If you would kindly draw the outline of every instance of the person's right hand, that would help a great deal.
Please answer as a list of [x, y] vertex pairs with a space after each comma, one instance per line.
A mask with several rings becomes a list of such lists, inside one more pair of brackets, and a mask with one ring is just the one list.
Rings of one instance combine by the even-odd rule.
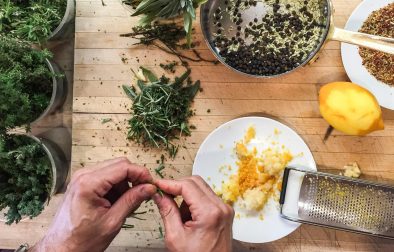
[[[228, 205], [222, 202], [200, 176], [193, 176], [179, 180], [157, 180], [153, 183], [166, 193], [162, 196], [156, 193], [153, 198], [158, 207], [164, 223], [165, 229], [165, 240], [167, 248], [173, 252], [182, 251], [211, 252], [232, 251], [232, 224], [234, 216], [234, 210]], [[174, 199], [167, 195], [182, 196], [184, 201], [179, 209]], [[189, 219], [185, 214], [185, 208], [189, 215]]]

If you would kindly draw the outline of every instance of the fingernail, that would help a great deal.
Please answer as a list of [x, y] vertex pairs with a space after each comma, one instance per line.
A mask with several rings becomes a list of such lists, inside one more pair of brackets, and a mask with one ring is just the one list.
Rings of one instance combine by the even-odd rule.
[[147, 184], [142, 186], [141, 191], [145, 198], [149, 198], [155, 193], [157, 189], [156, 190], [156, 186], [149, 184]]
[[158, 193], [155, 193], [152, 197], [152, 198], [156, 204], [160, 201], [162, 196]]

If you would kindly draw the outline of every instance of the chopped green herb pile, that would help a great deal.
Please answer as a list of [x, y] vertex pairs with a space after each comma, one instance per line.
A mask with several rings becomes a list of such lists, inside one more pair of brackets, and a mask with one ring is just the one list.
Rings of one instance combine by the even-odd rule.
[[0, 33], [5, 34], [34, 42], [41, 43], [47, 39], [60, 23], [65, 13], [67, 5], [67, 0], [0, 0]]
[[162, 68], [167, 71], [172, 72], [170, 73], [175, 73], [175, 68], [178, 64], [179, 63], [174, 61], [172, 62], [171, 62], [167, 64], [165, 64], [161, 63], [160, 66]]
[[0, 35], [0, 128], [0, 133], [6, 130], [29, 123], [37, 119], [40, 114], [42, 114], [49, 104], [52, 94], [52, 79], [54, 76], [49, 69], [46, 60], [52, 57], [51, 53], [46, 50], [40, 51], [32, 49], [29, 44], [13, 39], [5, 37]]
[[146, 81], [140, 79], [136, 82], [141, 92], [137, 92], [134, 87], [127, 86], [123, 86], [125, 93], [133, 100], [132, 111], [132, 117], [129, 121], [129, 127], [128, 138], [151, 147], [163, 148], [169, 152], [170, 157], [174, 158], [180, 146], [172, 141], [184, 135], [190, 135], [188, 123], [188, 119], [193, 113], [190, 109], [191, 102], [198, 91], [200, 87], [200, 81], [190, 84], [184, 84], [190, 74], [190, 70], [188, 70], [181, 76], [176, 78], [172, 82], [166, 77], [157, 78], [151, 71], [141, 67], [139, 77], [144, 77]]
[[[159, 19], [170, 19], [179, 16], [183, 15], [184, 26], [184, 30], [186, 31], [187, 42], [190, 47], [191, 43], [192, 23], [196, 18], [195, 10], [198, 6], [207, 1], [205, 0], [147, 0], [142, 0], [138, 5], [135, 12], [131, 15], [134, 16], [144, 15], [140, 20], [141, 25], [150, 25], [154, 20]], [[136, 1], [128, 1], [132, 3]]]
[[6, 224], [18, 223], [24, 215], [32, 218], [40, 214], [44, 207], [44, 204], [48, 197], [51, 186], [51, 163], [46, 153], [40, 144], [25, 136], [20, 135], [8, 136], [0, 137], [0, 169], [0, 211], [4, 209], [8, 212], [5, 212]]

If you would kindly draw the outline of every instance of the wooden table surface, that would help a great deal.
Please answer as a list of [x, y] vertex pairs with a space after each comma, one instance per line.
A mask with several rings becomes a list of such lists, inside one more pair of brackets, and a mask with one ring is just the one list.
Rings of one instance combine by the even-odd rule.
[[[305, 140], [311, 149], [320, 170], [328, 169], [337, 173], [349, 162], [358, 161], [365, 178], [394, 183], [394, 111], [383, 109], [386, 129], [364, 137], [347, 136], [335, 131], [328, 141], [324, 143], [323, 138], [327, 125], [320, 115], [318, 107], [318, 91], [321, 86], [331, 81], [348, 81], [347, 76], [342, 65], [340, 54], [340, 44], [336, 42], [329, 42], [321, 54], [317, 62], [296, 72], [279, 78], [269, 79], [261, 79], [246, 77], [230, 70], [220, 64], [215, 66], [208, 63], [190, 63], [194, 80], [201, 80], [203, 91], [196, 97], [193, 107], [196, 113], [190, 122], [198, 127], [184, 142], [187, 148], [179, 151], [176, 160], [166, 160], [165, 176], [177, 178], [190, 175], [193, 160], [200, 144], [210, 132], [224, 122], [243, 115], [253, 113], [267, 114], [278, 118], [294, 128]], [[119, 37], [123, 33], [127, 33], [137, 24], [138, 18], [130, 17], [130, 13], [121, 5], [120, 0], [104, 0], [104, 7], [101, 0], [77, 0], [76, 19], [74, 78], [72, 172], [99, 161], [121, 156], [125, 156], [136, 163], [144, 165], [152, 170], [157, 167], [156, 161], [160, 158], [161, 151], [144, 149], [126, 139], [127, 121], [130, 117], [129, 110], [131, 102], [122, 91], [121, 85], [134, 83], [133, 75], [130, 69], [136, 69], [141, 65], [151, 69], [158, 74], [164, 73], [158, 65], [175, 58], [157, 49], [133, 45], [136, 41], [130, 38]], [[234, 241], [235, 251], [259, 250], [270, 251], [394, 251], [394, 242], [387, 240], [311, 226], [303, 225], [289, 236], [275, 242], [261, 245], [250, 245]], [[163, 248], [164, 245], [159, 233], [160, 219], [155, 206], [149, 204], [142, 207], [149, 211], [144, 221], [130, 219], [126, 223], [135, 224], [135, 228], [121, 231], [110, 246], [110, 251], [130, 250], [135, 252], [137, 248]], [[53, 200], [40, 217], [8, 228], [7, 232], [0, 232], [0, 246], [13, 247], [26, 240], [33, 242], [43, 235], [61, 200], [61, 194]], [[335, 22], [338, 27], [343, 27], [347, 19], [360, 0], [334, 0], [335, 14]], [[200, 42], [197, 49], [205, 58], [215, 59], [203, 40], [198, 20], [194, 24], [196, 32], [194, 41]], [[111, 118], [111, 122], [102, 124], [102, 119]], [[178, 72], [182, 71], [182, 67], [178, 67]], [[6, 228], [0, 225], [0, 230]]]

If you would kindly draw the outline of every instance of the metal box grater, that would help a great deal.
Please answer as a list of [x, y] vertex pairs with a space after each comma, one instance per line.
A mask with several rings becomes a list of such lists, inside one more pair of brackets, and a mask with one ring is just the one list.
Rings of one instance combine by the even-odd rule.
[[280, 209], [282, 217], [293, 221], [339, 229], [378, 236], [380, 237], [394, 239], [394, 187], [351, 178], [318, 172], [305, 171], [293, 168], [286, 168], [283, 177], [283, 181], [280, 199]]

